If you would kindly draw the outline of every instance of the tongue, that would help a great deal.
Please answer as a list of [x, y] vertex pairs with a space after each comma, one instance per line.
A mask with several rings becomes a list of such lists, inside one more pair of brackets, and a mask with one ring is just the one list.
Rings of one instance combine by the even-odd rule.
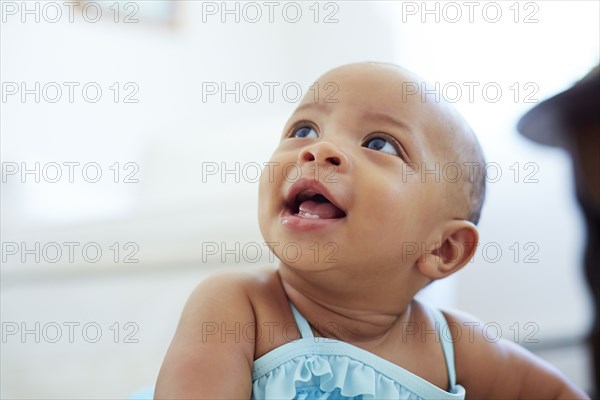
[[335, 206], [331, 203], [327, 202], [319, 202], [312, 200], [306, 200], [299, 205], [299, 215], [308, 218], [332, 219], [336, 218], [340, 218], [345, 216], [344, 212]]

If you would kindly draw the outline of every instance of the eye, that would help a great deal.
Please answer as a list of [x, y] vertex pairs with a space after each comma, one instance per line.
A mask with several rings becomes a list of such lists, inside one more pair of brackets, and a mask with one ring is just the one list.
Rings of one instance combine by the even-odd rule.
[[399, 152], [397, 149], [397, 144], [391, 139], [389, 139], [385, 136], [380, 135], [378, 136], [373, 136], [366, 139], [363, 145], [365, 147], [372, 150], [379, 151], [393, 155], [400, 156]]
[[298, 127], [293, 130], [290, 136], [290, 137], [297, 138], [317, 138], [318, 136], [317, 132], [310, 126], [304, 125]]

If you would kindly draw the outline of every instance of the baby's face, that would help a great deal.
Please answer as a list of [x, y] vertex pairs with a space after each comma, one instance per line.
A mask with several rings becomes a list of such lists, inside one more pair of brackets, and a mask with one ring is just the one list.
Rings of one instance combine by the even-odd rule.
[[419, 95], [403, 96], [403, 83], [409, 80], [393, 67], [359, 64], [338, 68], [318, 79], [318, 91], [310, 90], [286, 124], [280, 144], [272, 155], [270, 167], [264, 170], [259, 188], [259, 224], [265, 240], [272, 243], [275, 254], [286, 264], [309, 270], [342, 268], [357, 277], [363, 274], [385, 274], [386, 268], [397, 268], [401, 264], [412, 265], [420, 255], [413, 246], [432, 246], [439, 222], [445, 218], [454, 218], [453, 211], [442, 198], [444, 183], [431, 175], [423, 181], [420, 170], [426, 165], [433, 168], [443, 147], [441, 140], [429, 132], [438, 129], [444, 120], [435, 113], [435, 107], [422, 103]]

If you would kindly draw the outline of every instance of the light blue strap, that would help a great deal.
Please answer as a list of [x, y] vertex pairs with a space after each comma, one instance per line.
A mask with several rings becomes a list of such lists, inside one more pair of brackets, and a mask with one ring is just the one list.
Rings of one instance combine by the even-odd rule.
[[451, 337], [452, 332], [443, 314], [439, 309], [432, 307], [429, 308], [433, 314], [436, 321], [436, 327], [438, 330], [438, 334], [441, 340], [443, 352], [444, 354], [449, 377], [450, 390], [451, 392], [456, 385], [456, 376], [454, 354], [453, 338]]
[[314, 336], [310, 327], [307, 321], [290, 301], [290, 306], [294, 316], [296, 323], [298, 326], [302, 338], [313, 338]]

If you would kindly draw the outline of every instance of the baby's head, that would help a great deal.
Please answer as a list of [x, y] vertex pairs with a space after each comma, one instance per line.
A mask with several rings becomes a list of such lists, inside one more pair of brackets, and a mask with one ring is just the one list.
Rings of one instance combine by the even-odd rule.
[[336, 281], [361, 279], [372, 284], [394, 281], [407, 283], [416, 291], [433, 279], [443, 278], [464, 266], [472, 256], [478, 236], [476, 227], [484, 197], [483, 156], [475, 135], [457, 112], [448, 104], [428, 96], [424, 102], [419, 90], [423, 79], [397, 66], [373, 63], [361, 63], [342, 66], [326, 73], [309, 90], [286, 124], [281, 140], [261, 178], [259, 197], [259, 220], [262, 234], [282, 263], [282, 267], [313, 276], [312, 272], [329, 272]]

